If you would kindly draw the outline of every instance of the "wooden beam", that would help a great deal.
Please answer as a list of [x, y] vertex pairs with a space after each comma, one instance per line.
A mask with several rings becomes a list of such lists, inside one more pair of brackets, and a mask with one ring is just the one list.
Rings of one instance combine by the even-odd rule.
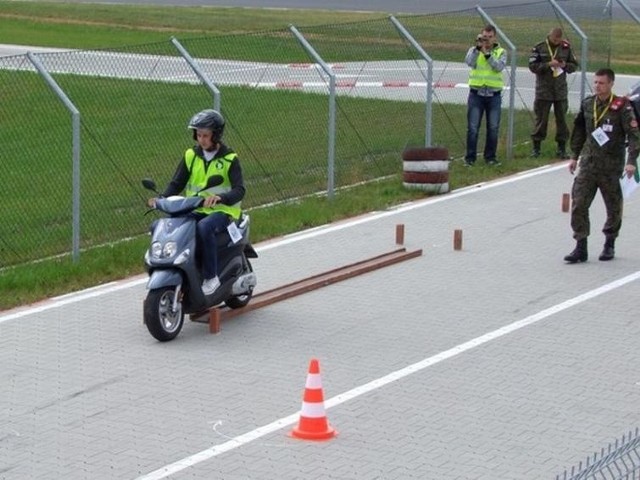
[[210, 309], [207, 316], [202, 315], [198, 318], [191, 317], [193, 321], [208, 322], [211, 333], [219, 333], [221, 320], [233, 317], [249, 311], [255, 310], [292, 297], [360, 275], [422, 255], [422, 250], [418, 250], [409, 252], [403, 247], [390, 252], [306, 278], [255, 295], [247, 306], [239, 309], [231, 309], [224, 307], [215, 307]]

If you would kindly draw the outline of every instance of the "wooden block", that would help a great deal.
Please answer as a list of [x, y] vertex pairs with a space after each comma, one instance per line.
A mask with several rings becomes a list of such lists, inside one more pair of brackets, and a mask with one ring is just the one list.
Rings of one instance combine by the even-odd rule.
[[396, 227], [396, 244], [399, 245], [403, 245], [404, 243], [404, 224], [397, 224]]
[[209, 329], [210, 333], [214, 334], [218, 334], [220, 331], [220, 326], [221, 314], [219, 308], [212, 308], [209, 312]]
[[461, 229], [457, 229], [455, 230], [454, 231], [454, 235], [453, 242], [454, 250], [461, 250], [462, 248], [462, 231]]
[[570, 209], [570, 194], [568, 193], [564, 193], [562, 197], [562, 212], [568, 212]]

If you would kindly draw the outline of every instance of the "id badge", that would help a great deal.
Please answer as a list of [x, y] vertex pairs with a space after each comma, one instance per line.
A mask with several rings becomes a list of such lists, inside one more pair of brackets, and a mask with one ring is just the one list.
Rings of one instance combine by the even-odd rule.
[[596, 128], [591, 134], [598, 144], [598, 145], [602, 147], [604, 145], [609, 141], [609, 137], [601, 127]]

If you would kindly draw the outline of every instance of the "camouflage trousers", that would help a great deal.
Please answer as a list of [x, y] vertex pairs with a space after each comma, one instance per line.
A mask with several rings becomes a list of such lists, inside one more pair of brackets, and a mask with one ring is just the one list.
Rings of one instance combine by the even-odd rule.
[[556, 142], [567, 142], [569, 138], [569, 129], [566, 120], [566, 115], [568, 108], [568, 100], [540, 100], [536, 99], [534, 102], [535, 124], [534, 130], [531, 135], [532, 140], [537, 141], [541, 141], [545, 139], [547, 135], [549, 117], [552, 105], [553, 107], [556, 125]]
[[606, 209], [606, 220], [602, 230], [606, 238], [615, 239], [618, 235], [622, 224], [623, 198], [619, 180], [620, 176], [619, 172], [584, 170], [578, 170], [572, 188], [571, 227], [573, 231], [573, 238], [577, 240], [587, 238], [590, 233], [589, 209], [595, 197], [596, 191], [600, 190]]

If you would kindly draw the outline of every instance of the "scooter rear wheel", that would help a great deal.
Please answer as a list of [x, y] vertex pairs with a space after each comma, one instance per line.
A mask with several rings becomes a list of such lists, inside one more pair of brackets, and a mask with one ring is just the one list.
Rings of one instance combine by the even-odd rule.
[[245, 294], [232, 297], [225, 300], [225, 304], [232, 309], [238, 309], [243, 307], [247, 305], [250, 301], [252, 297], [252, 291]]
[[[232, 309], [237, 309], [245, 307], [250, 301], [252, 297], [253, 293], [253, 287], [244, 294], [230, 297], [225, 300], [226, 306]], [[245, 264], [245, 273], [253, 272], [252, 266], [248, 259], [244, 258]]]
[[173, 340], [180, 332], [184, 322], [184, 315], [181, 302], [178, 305], [177, 312], [172, 310], [176, 287], [164, 287], [156, 289], [150, 290], [144, 302], [144, 322], [151, 335], [156, 339], [163, 342]]

